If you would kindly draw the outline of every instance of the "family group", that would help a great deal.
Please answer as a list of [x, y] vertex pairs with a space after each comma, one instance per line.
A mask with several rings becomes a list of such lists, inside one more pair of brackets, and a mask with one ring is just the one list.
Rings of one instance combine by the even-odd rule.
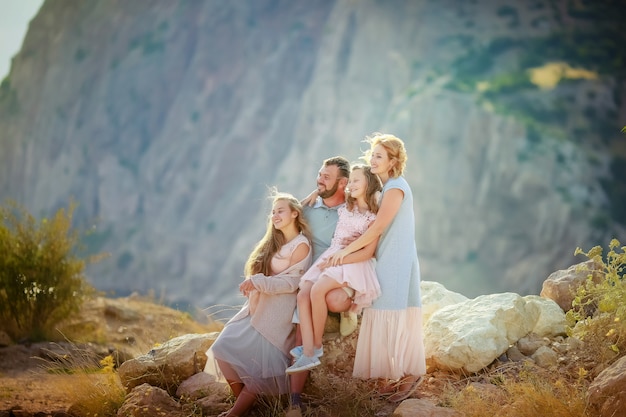
[[341, 156], [326, 159], [317, 174], [317, 189], [301, 202], [292, 195], [274, 190], [272, 209], [265, 234], [251, 253], [244, 267], [245, 279], [238, 287], [247, 300], [239, 312], [229, 320], [207, 353], [205, 372], [226, 380], [235, 398], [234, 406], [219, 417], [238, 417], [250, 410], [260, 395], [280, 395], [290, 393], [290, 405], [285, 416], [300, 416], [303, 405], [301, 396], [310, 370], [320, 365], [323, 354], [323, 334], [328, 312], [342, 313], [342, 334], [347, 334], [355, 328], [358, 314], [361, 318], [352, 376], [374, 381], [378, 393], [394, 403], [410, 397], [426, 372], [422, 325], [419, 267], [414, 234], [415, 229], [412, 192], [403, 175], [408, 160], [404, 142], [391, 134], [376, 133], [366, 138], [369, 147], [361, 158], [367, 163], [352, 165]]

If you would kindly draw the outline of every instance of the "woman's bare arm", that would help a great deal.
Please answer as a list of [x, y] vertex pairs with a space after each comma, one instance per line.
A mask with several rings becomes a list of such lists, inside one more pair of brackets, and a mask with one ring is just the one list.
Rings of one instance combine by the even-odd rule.
[[384, 193], [378, 213], [376, 218], [370, 227], [366, 230], [364, 234], [351, 243], [345, 248], [337, 252], [331, 256], [330, 261], [332, 265], [338, 265], [342, 264], [345, 257], [368, 245], [379, 238], [387, 227], [390, 225], [400, 208], [404, 195], [403, 191], [399, 189], [393, 188]]

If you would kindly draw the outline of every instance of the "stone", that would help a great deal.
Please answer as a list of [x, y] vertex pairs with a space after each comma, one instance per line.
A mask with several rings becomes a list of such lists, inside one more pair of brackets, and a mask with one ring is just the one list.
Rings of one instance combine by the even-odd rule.
[[461, 294], [448, 290], [441, 284], [437, 282], [427, 281], [420, 281], [420, 287], [422, 303], [422, 311], [423, 323], [426, 323], [432, 314], [443, 307], [468, 300], [468, 298]]
[[229, 391], [227, 384], [216, 381], [215, 377], [204, 372], [199, 372], [181, 383], [176, 392], [176, 397], [195, 400], [201, 398], [214, 397], [223, 398], [228, 395]]
[[549, 339], [544, 338], [537, 335], [533, 333], [531, 333], [526, 336], [522, 338], [517, 341], [517, 347], [521, 353], [527, 356], [532, 356], [540, 347], [548, 345], [550, 343]]
[[412, 417], [416, 416], [425, 417], [461, 417], [462, 414], [452, 409], [438, 406], [434, 404], [429, 400], [425, 399], [409, 399], [402, 402], [393, 412], [392, 417]]
[[556, 364], [558, 357], [557, 353], [547, 346], [541, 346], [535, 351], [531, 357], [535, 363], [539, 366], [544, 368], [548, 368]]
[[143, 383], [136, 387], [127, 395], [123, 404], [118, 410], [117, 415], [119, 417], [183, 417], [182, 408], [180, 404], [170, 397], [166, 390]]
[[565, 270], [558, 270], [549, 275], [547, 279], [543, 282], [540, 296], [546, 298], [554, 300], [561, 308], [565, 312], [569, 311], [572, 307], [572, 303], [577, 289], [590, 275], [595, 282], [601, 280], [601, 275], [599, 272], [600, 267], [594, 260], [590, 260], [571, 266]]
[[110, 299], [106, 299], [105, 302], [106, 303], [104, 311], [105, 315], [116, 319], [123, 322], [132, 322], [137, 321], [142, 319], [141, 314], [129, 307], [123, 303], [116, 300]]
[[128, 390], [145, 383], [165, 389], [173, 396], [181, 382], [203, 370], [207, 359], [206, 352], [217, 337], [218, 332], [203, 334], [189, 334], [174, 338], [153, 349], [148, 353], [127, 361], [119, 367], [118, 372], [123, 386]]
[[527, 303], [527, 304], [534, 305], [539, 309], [539, 316], [536, 324], [532, 331], [534, 333], [543, 337], [553, 337], [566, 334], [567, 323], [564, 311], [554, 300], [534, 295], [529, 295], [524, 297]]
[[533, 329], [539, 316], [539, 311], [536, 305], [527, 303], [520, 295], [512, 293], [503, 293], [482, 296], [440, 309], [434, 313], [424, 327], [426, 357], [434, 366], [449, 370], [461, 370], [472, 373], [484, 368], [509, 349], [509, 347]]
[[602, 371], [594, 380], [589, 387], [587, 393], [588, 401], [600, 411], [600, 417], [620, 416], [624, 414], [624, 410], [626, 410], [626, 355]]
[[519, 362], [528, 359], [525, 355], [520, 352], [516, 345], [510, 346], [506, 353], [508, 359], [515, 362]]

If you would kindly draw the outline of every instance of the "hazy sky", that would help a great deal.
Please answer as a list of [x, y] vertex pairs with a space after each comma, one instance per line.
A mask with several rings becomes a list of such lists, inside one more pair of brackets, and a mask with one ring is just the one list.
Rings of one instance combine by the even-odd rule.
[[0, 0], [0, 82], [9, 72], [11, 58], [19, 52], [30, 21], [35, 15], [43, 3], [43, 0]]

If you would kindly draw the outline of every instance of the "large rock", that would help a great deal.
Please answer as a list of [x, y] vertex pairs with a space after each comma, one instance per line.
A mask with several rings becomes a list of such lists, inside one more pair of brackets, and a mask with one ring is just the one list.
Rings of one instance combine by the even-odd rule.
[[551, 337], [559, 335], [563, 335], [566, 333], [567, 321], [564, 312], [555, 301], [537, 296], [533, 295], [523, 297], [529, 306], [535, 303], [539, 312], [539, 316], [532, 332], [542, 337], [546, 336]]
[[421, 281], [420, 285], [422, 304], [422, 309], [423, 323], [426, 323], [434, 312], [446, 306], [456, 304], [463, 301], [466, 301], [468, 298], [461, 294], [448, 290], [445, 286], [440, 283], [431, 281]]
[[462, 370], [468, 372], [476, 372], [488, 365], [505, 352], [514, 343], [533, 330], [541, 313], [536, 304], [529, 304], [520, 295], [512, 293], [505, 293], [482, 296], [440, 309], [431, 316], [424, 329], [426, 354], [427, 360], [437, 367], [450, 370]]
[[214, 398], [212, 397], [222, 398], [230, 392], [227, 384], [216, 381], [215, 377], [204, 372], [200, 372], [195, 374], [181, 383], [176, 392], [176, 397], [185, 399]]
[[143, 355], [125, 362], [119, 367], [118, 372], [123, 386], [128, 390], [145, 383], [157, 387], [163, 388], [173, 395], [182, 381], [203, 370], [207, 359], [205, 352], [207, 351], [217, 336], [217, 332], [207, 334], [188, 334], [170, 340]]
[[578, 264], [573, 265], [566, 269], [553, 272], [543, 283], [540, 295], [542, 297], [554, 300], [561, 308], [565, 312], [569, 311], [572, 307], [572, 302], [575, 296], [578, 287], [582, 284], [590, 277], [595, 281], [599, 281], [602, 277], [600, 273], [600, 266], [594, 260], [589, 260]]
[[594, 380], [588, 389], [588, 401], [600, 411], [600, 417], [606, 417], [623, 416], [626, 409], [626, 356], [624, 356], [609, 367], [602, 371]]
[[117, 412], [117, 417], [182, 417], [188, 414], [183, 414], [182, 406], [176, 401], [163, 389], [144, 383], [134, 388], [126, 397], [124, 402]]

